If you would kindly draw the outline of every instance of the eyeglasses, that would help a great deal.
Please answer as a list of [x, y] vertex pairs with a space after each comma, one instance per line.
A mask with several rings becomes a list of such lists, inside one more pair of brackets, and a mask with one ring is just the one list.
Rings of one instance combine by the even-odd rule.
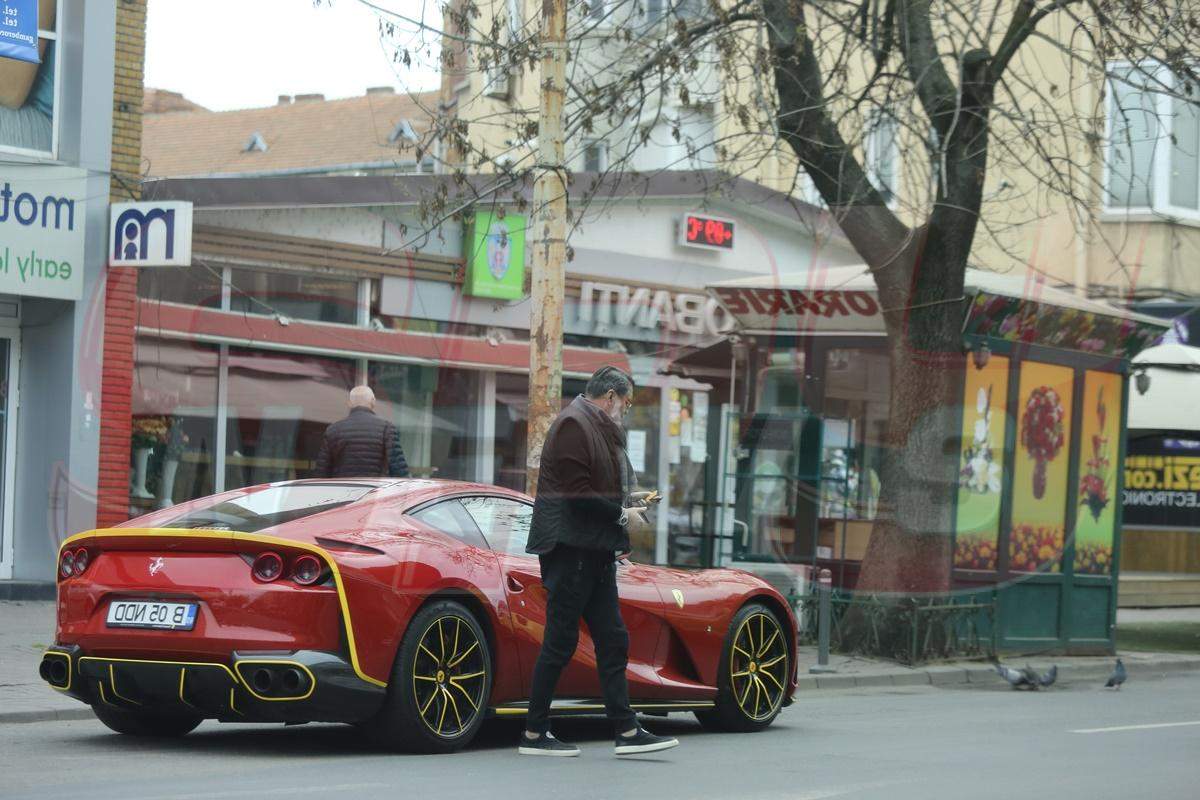
[[[622, 414], [627, 413], [633, 407], [633, 403], [631, 397], [627, 396], [621, 398], [623, 405]], [[616, 394], [615, 390], [608, 390], [615, 396], [620, 397], [620, 396]]]

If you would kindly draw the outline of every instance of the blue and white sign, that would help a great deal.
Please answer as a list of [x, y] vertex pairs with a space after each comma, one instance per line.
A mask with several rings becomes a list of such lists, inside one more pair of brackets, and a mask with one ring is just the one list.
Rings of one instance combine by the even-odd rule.
[[111, 207], [109, 265], [122, 267], [185, 267], [191, 264], [193, 204], [186, 201], [114, 203]]
[[35, 63], [40, 63], [38, 47], [38, 0], [0, 0], [0, 56]]
[[87, 174], [83, 169], [45, 165], [0, 165], [0, 293], [72, 300], [80, 300], [83, 288]]

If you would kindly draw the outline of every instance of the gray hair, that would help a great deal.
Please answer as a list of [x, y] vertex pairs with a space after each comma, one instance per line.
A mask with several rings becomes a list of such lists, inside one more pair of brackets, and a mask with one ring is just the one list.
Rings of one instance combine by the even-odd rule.
[[617, 395], [623, 398], [633, 393], [634, 385], [631, 376], [615, 366], [604, 366], [593, 373], [586, 386], [585, 391], [588, 397], [595, 399], [602, 397], [610, 390], [614, 391]]

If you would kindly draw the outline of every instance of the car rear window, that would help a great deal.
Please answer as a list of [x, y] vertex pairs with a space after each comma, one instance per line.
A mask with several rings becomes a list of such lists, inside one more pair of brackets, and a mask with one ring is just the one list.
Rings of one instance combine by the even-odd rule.
[[252, 532], [282, 524], [355, 502], [378, 487], [372, 484], [329, 482], [272, 486], [202, 508], [195, 508], [161, 526], [168, 528], [198, 528]]

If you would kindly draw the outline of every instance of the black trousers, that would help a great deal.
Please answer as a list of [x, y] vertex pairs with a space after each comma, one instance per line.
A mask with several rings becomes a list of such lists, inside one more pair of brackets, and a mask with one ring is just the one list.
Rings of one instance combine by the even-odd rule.
[[548, 593], [547, 618], [541, 650], [533, 672], [527, 729], [538, 734], [549, 730], [549, 711], [555, 688], [562, 671], [574, 655], [578, 642], [580, 618], [586, 621], [595, 647], [599, 677], [607, 715], [620, 733], [635, 727], [636, 714], [630, 706], [626, 673], [629, 637], [620, 614], [614, 553], [581, 549], [559, 544], [549, 553], [540, 556], [542, 582]]

